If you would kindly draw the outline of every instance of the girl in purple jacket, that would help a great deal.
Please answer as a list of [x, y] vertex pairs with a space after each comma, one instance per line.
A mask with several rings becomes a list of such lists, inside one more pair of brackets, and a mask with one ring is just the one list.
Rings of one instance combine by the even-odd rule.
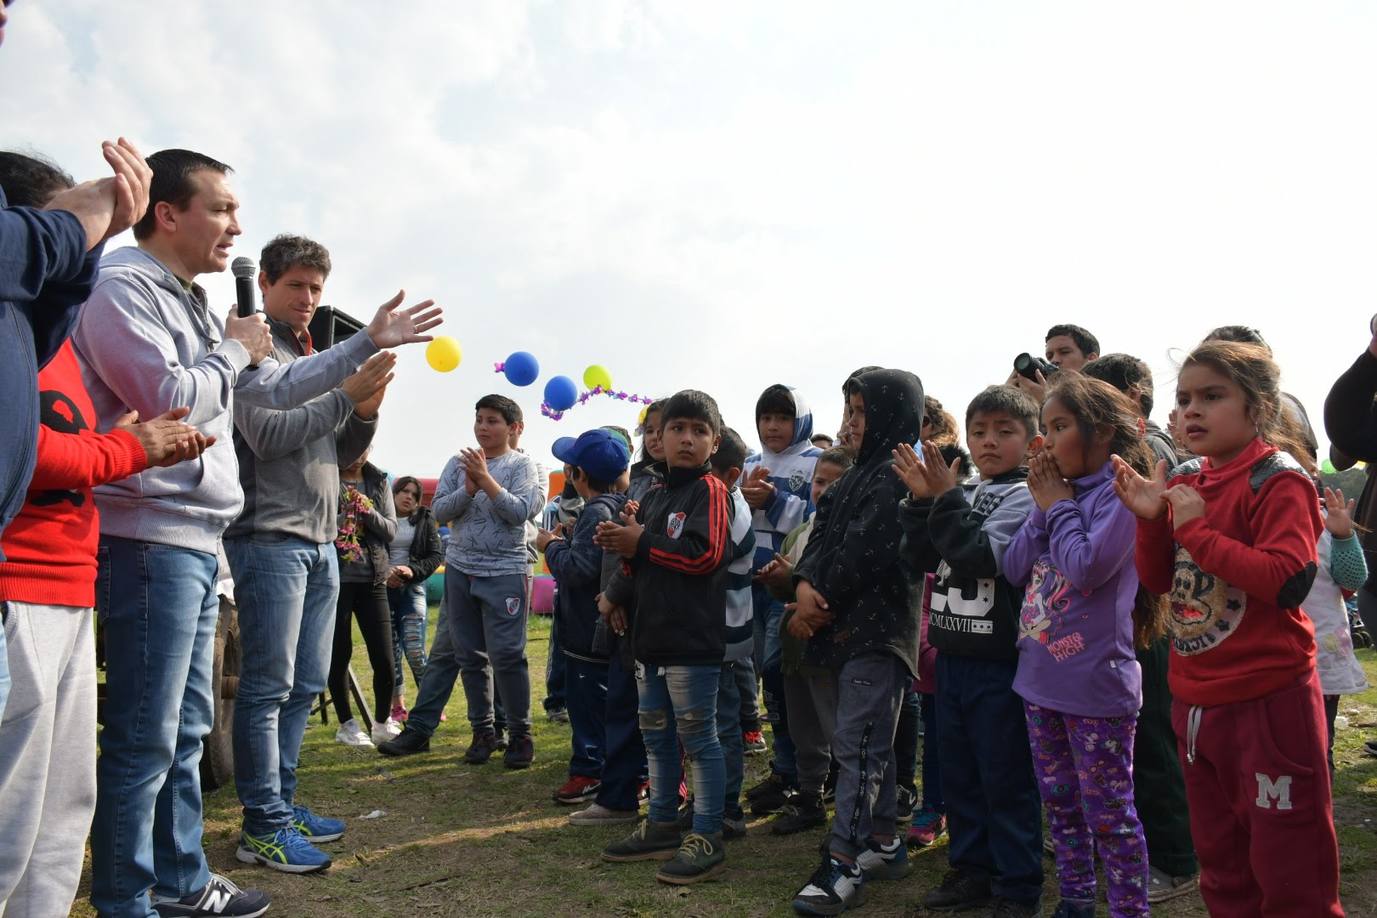
[[1147, 469], [1150, 457], [1130, 402], [1112, 386], [1089, 377], [1063, 374], [1041, 409], [1045, 446], [1030, 462], [1029, 489], [1037, 505], [1004, 553], [1005, 577], [1015, 585], [1026, 584], [1018, 637], [1019, 661], [1013, 688], [1024, 700], [1035, 769], [1055, 849], [1061, 899], [1054, 918], [1095, 915], [1094, 853], [1097, 847], [1105, 867], [1111, 916], [1148, 916], [1148, 864], [1144, 833], [1134, 806], [1132, 772], [1134, 730], [1141, 701], [1140, 668], [1134, 653], [1134, 613], [1140, 586], [1134, 563], [1135, 519], [1114, 493], [1111, 454]]

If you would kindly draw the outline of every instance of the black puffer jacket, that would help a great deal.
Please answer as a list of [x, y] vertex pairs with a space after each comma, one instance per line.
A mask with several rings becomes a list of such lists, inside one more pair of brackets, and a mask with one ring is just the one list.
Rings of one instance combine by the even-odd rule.
[[832, 622], [816, 631], [804, 651], [804, 663], [837, 668], [858, 655], [879, 650], [895, 653], [916, 677], [919, 611], [921, 604], [921, 577], [901, 555], [900, 502], [908, 493], [892, 467], [892, 450], [902, 443], [918, 443], [924, 409], [923, 385], [916, 375], [903, 370], [877, 369], [856, 376], [866, 407], [866, 426], [856, 464], [822, 496], [813, 530], [795, 573], [795, 582], [806, 580], [824, 597], [834, 617]]
[[436, 520], [429, 507], [421, 506], [412, 515], [409, 521], [415, 530], [410, 548], [408, 565], [413, 571], [412, 583], [422, 582], [433, 574], [443, 560], [443, 549]]

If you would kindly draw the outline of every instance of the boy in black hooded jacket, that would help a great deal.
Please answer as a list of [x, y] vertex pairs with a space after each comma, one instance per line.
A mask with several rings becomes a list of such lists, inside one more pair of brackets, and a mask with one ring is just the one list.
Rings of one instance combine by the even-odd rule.
[[822, 863], [792, 902], [798, 913], [835, 915], [860, 903], [863, 879], [898, 879], [910, 869], [903, 839], [896, 836], [893, 744], [903, 690], [916, 675], [920, 583], [900, 555], [899, 502], [907, 492], [892, 468], [892, 449], [918, 441], [924, 409], [923, 386], [916, 375], [903, 370], [873, 369], [847, 380], [848, 425], [852, 443], [860, 443], [856, 463], [821, 499], [812, 535], [794, 574], [799, 603], [787, 626], [795, 637], [808, 640], [803, 662], [829, 668], [837, 684], [837, 716], [831, 751], [839, 766], [834, 824]]

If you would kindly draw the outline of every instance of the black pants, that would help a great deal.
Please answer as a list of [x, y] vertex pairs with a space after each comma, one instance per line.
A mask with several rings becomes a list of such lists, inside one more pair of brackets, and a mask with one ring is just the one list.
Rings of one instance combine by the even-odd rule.
[[384, 583], [340, 582], [334, 638], [328, 685], [338, 720], [342, 724], [352, 718], [347, 679], [347, 673], [352, 651], [352, 620], [357, 617], [373, 673], [374, 720], [382, 723], [389, 715], [395, 676], [392, 637], [391, 614]]
[[1195, 875], [1199, 868], [1190, 832], [1189, 813], [1177, 740], [1171, 724], [1172, 699], [1167, 680], [1170, 638], [1164, 637], [1147, 649], [1136, 653], [1142, 672], [1143, 703], [1136, 728], [1133, 765], [1134, 799], [1145, 833], [1150, 865], [1174, 877]]

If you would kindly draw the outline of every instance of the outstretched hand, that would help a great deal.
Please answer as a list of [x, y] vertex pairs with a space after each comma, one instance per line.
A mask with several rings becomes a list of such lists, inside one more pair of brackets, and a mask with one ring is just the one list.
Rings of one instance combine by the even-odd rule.
[[956, 457], [949, 465], [938, 448], [930, 442], [920, 444], [923, 452], [921, 458], [912, 445], [905, 443], [893, 450], [895, 472], [915, 498], [934, 498], [958, 486], [960, 481], [959, 469], [960, 457]]
[[442, 309], [434, 305], [434, 301], [429, 299], [405, 309], [398, 309], [406, 293], [400, 289], [394, 297], [379, 307], [365, 330], [375, 345], [382, 349], [396, 347], [404, 344], [431, 341], [432, 337], [424, 333], [443, 323]]
[[1353, 514], [1356, 504], [1355, 500], [1346, 500], [1341, 489], [1331, 489], [1326, 487], [1324, 491], [1324, 501], [1326, 512], [1325, 524], [1334, 539], [1346, 539], [1352, 536], [1354, 529]]
[[1115, 474], [1114, 485], [1116, 493], [1125, 506], [1141, 519], [1152, 520], [1160, 518], [1166, 509], [1165, 494], [1167, 490], [1167, 464], [1164, 459], [1157, 462], [1151, 479], [1143, 477], [1118, 455], [1113, 455], [1111, 459]]

